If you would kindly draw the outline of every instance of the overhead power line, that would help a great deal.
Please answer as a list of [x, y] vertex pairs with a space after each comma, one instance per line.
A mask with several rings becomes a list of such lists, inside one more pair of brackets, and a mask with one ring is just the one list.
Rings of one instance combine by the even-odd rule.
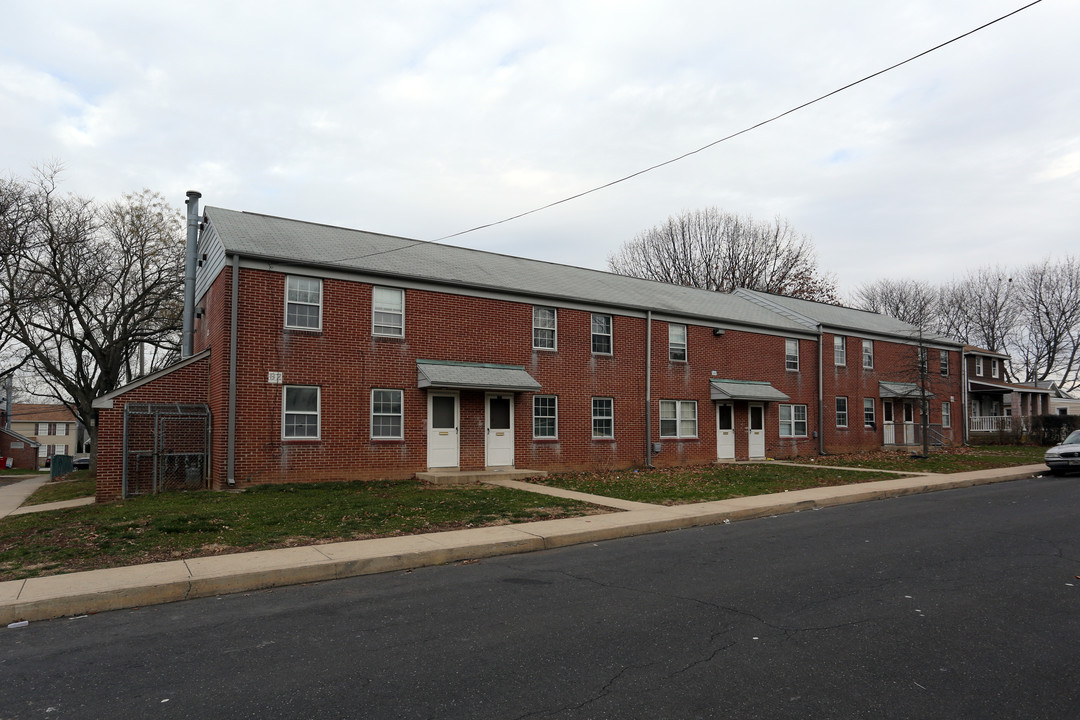
[[[698, 148], [595, 187], [564, 198], [500, 220], [476, 226], [462, 231], [437, 238], [430, 242], [438, 242], [502, 224], [557, 206], [627, 181], [666, 166], [670, 165], [764, 126], [914, 61], [1009, 18], [1042, 2], [1042, 0], [1034, 0], [1029, 3], [1008, 13], [910, 57], [787, 110], [776, 115], [718, 139]], [[411, 244], [374, 253], [341, 259], [346, 260], [359, 259], [389, 253], [417, 245]]]

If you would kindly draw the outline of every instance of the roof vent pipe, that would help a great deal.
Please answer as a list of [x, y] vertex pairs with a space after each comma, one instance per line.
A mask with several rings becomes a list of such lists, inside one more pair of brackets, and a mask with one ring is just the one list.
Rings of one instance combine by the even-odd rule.
[[187, 230], [185, 254], [184, 299], [182, 335], [181, 359], [193, 356], [195, 284], [199, 215], [198, 201], [202, 193], [193, 190], [187, 192], [187, 215]]

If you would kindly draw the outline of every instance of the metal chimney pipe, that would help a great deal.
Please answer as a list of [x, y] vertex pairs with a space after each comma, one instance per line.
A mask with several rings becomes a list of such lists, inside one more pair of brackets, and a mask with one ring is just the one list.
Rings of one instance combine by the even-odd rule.
[[194, 318], [196, 266], [199, 216], [198, 201], [202, 193], [195, 191], [188, 191], [186, 203], [187, 207], [187, 233], [185, 259], [185, 276], [181, 358], [186, 358], [193, 355], [194, 340]]

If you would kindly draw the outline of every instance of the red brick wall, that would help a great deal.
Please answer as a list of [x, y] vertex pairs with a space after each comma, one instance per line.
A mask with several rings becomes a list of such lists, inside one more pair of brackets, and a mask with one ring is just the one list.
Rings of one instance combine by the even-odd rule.
[[[0, 457], [7, 458], [12, 458], [12, 469], [38, 470], [38, 448], [31, 446], [28, 442], [22, 441], [23, 448], [13, 448], [12, 443], [17, 441], [4, 433], [0, 433]], [[0, 469], [5, 466], [6, 462], [0, 464]]]
[[204, 358], [135, 388], [115, 398], [111, 409], [99, 409], [97, 417], [98, 443], [96, 497], [99, 503], [122, 498], [124, 405], [129, 402], [162, 403], [205, 403], [207, 398], [208, 378], [208, 361]]

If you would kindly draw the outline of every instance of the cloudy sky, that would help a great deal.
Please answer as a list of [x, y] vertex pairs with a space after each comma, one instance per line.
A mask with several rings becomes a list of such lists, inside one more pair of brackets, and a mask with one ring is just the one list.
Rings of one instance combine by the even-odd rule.
[[[207, 204], [431, 240], [534, 209], [696, 149], [951, 39], [1023, 6], [1026, 0], [827, 0], [823, 2], [702, 0], [479, 2], [160, 2], [4, 0], [0, 68], [0, 172], [26, 178], [35, 164], [63, 161], [66, 189], [104, 199], [148, 187], [182, 205], [186, 189], [200, 190]], [[1080, 2], [1045, 0], [1019, 14], [866, 83], [672, 165], [580, 199], [447, 242], [492, 251], [603, 269], [608, 255], [636, 234], [682, 211], [712, 206], [765, 219], [779, 214], [815, 240], [821, 266], [848, 292], [864, 281], [891, 276], [943, 281], [985, 264], [1016, 265], [1080, 248]]]

